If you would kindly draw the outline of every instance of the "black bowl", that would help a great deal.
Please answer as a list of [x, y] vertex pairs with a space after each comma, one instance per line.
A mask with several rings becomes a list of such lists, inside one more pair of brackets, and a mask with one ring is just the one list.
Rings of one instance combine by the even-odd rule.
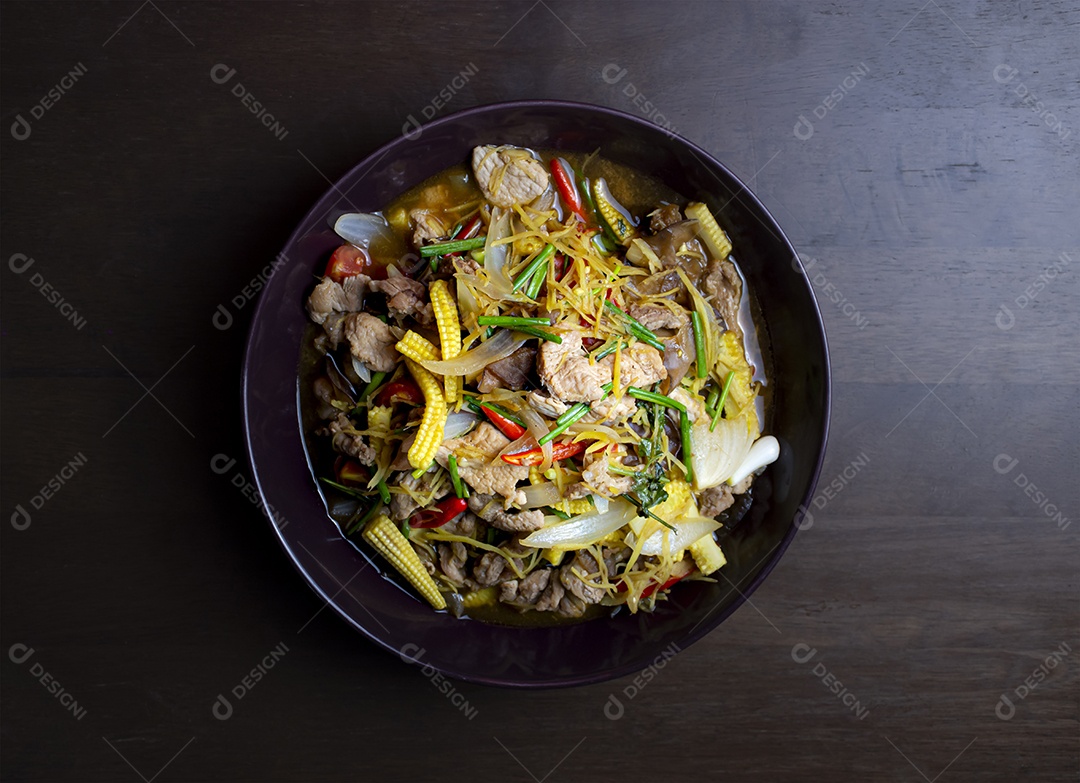
[[[265, 285], [251, 328], [243, 371], [244, 421], [249, 456], [260, 493], [286, 552], [315, 591], [356, 629], [392, 653], [457, 678], [491, 685], [546, 687], [592, 683], [635, 672], [692, 644], [729, 617], [768, 575], [792, 540], [815, 486], [824, 455], [829, 416], [830, 380], [826, 337], [811, 286], [794, 249], [765, 207], [734, 175], [702, 149], [639, 118], [605, 108], [563, 102], [539, 101], [507, 103], [470, 109], [416, 129], [377, 150], [338, 181], [308, 213], [285, 246], [282, 263]], [[535, 148], [590, 152], [598, 148], [608, 158], [656, 176], [688, 198], [708, 203], [732, 238], [734, 254], [757, 301], [756, 318], [770, 377], [767, 430], [781, 441], [782, 456], [757, 480], [752, 507], [739, 524], [725, 531], [722, 544], [729, 560], [716, 583], [695, 582], [679, 587], [653, 614], [619, 615], [562, 627], [524, 628], [498, 626], [433, 612], [429, 606], [381, 575], [382, 566], [341, 536], [326, 510], [314, 478], [299, 423], [297, 371], [300, 346], [307, 321], [302, 305], [330, 251], [339, 244], [327, 220], [341, 211], [380, 209], [395, 196], [443, 169], [465, 160], [473, 146], [484, 143], [506, 143]]]

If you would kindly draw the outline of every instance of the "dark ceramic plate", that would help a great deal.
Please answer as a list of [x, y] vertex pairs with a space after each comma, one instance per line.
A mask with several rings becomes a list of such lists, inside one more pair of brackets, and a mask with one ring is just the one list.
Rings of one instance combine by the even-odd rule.
[[[383, 146], [342, 177], [310, 210], [284, 248], [284, 262], [267, 282], [251, 326], [243, 372], [244, 420], [249, 456], [258, 486], [285, 550], [312, 588], [349, 623], [388, 651], [465, 681], [520, 687], [566, 686], [596, 682], [632, 673], [695, 642], [730, 616], [767, 576], [790, 543], [813, 492], [824, 454], [830, 407], [829, 364], [825, 334], [810, 283], [791, 245], [764, 206], [733, 174], [698, 147], [643, 120], [605, 108], [561, 102], [540, 101], [499, 104], [467, 110], [435, 122]], [[598, 148], [604, 156], [656, 176], [687, 198], [706, 202], [732, 237], [735, 256], [757, 300], [756, 318], [771, 381], [767, 429], [781, 441], [782, 455], [755, 484], [754, 502], [740, 524], [725, 530], [722, 544], [729, 561], [716, 583], [693, 582], [673, 591], [654, 614], [620, 615], [562, 627], [522, 628], [491, 625], [438, 613], [381, 575], [382, 563], [372, 564], [361, 550], [343, 538], [327, 513], [313, 477], [298, 420], [298, 358], [306, 322], [303, 304], [330, 251], [340, 243], [329, 227], [328, 216], [344, 211], [380, 209], [395, 196], [443, 169], [464, 161], [475, 144], [508, 143], [527, 147], [590, 152]]]

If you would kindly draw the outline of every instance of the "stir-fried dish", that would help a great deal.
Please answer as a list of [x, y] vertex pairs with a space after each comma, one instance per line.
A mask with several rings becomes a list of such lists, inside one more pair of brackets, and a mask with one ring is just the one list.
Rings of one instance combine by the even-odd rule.
[[[745, 352], [753, 322], [739, 315], [746, 296], [727, 235], [704, 204], [666, 201], [635, 215], [615, 198], [629, 189], [602, 159], [567, 159], [509, 146], [481, 146], [472, 151], [471, 168], [455, 167], [393, 202], [381, 213], [341, 215], [334, 229], [343, 240], [307, 301], [307, 311], [319, 330], [314, 340], [313, 431], [324, 458], [317, 468], [332, 513], [346, 536], [355, 536], [391, 565], [433, 608], [478, 617], [496, 606], [546, 621], [577, 619], [626, 605], [630, 612], [651, 611], [679, 581], [709, 579], [727, 562], [715, 536], [725, 512], [748, 492], [756, 474], [780, 453], [776, 438], [761, 435], [760, 385]], [[611, 178], [587, 176], [599, 167]]]

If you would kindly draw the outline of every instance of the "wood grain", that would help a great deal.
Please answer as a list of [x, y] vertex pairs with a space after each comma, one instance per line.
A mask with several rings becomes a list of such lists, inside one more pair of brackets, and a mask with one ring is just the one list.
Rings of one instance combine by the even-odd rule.
[[[32, 509], [24, 530], [3, 522], [3, 774], [10, 780], [516, 780], [592, 780], [629, 770], [633, 779], [730, 777], [740, 780], [1070, 780], [1078, 771], [1080, 373], [1077, 307], [1080, 12], [1073, 3], [940, 2], [860, 7], [836, 2], [540, 4], [536, 3], [0, 3], [3, 139], [2, 339], [0, 347], [3, 513]], [[431, 681], [360, 639], [306, 589], [233, 477], [209, 469], [215, 454], [240, 458], [238, 367], [253, 303], [232, 299], [271, 262], [298, 219], [333, 180], [416, 118], [494, 101], [546, 97], [594, 102], [663, 122], [716, 155], [751, 186], [786, 229], [809, 268], [830, 338], [836, 391], [830, 447], [812, 520], [766, 583], [720, 630], [647, 675], [565, 692], [514, 693], [452, 682], [472, 720]], [[220, 721], [211, 708], [279, 645], [288, 652]], [[223, 63], [287, 133], [274, 136], [210, 70]], [[86, 461], [38, 510], [31, 499], [78, 454]], [[32, 110], [77, 64], [87, 71], [38, 119]], [[86, 320], [79, 330], [40, 294], [36, 273]], [[86, 710], [78, 719], [41, 683], [37, 664]], [[1020, 84], [1070, 132], [1057, 131], [1021, 98]], [[470, 66], [477, 72], [441, 106], [438, 91]], [[8, 130], [20, 115], [32, 119], [30, 137], [20, 142]], [[15, 253], [35, 260], [21, 275], [8, 265]], [[224, 331], [211, 320], [220, 305], [234, 316]], [[1043, 666], [1043, 676], [1023, 699], [1016, 691]], [[995, 713], [1004, 694], [1016, 707], [1008, 721]], [[800, 115], [814, 123], [808, 139], [795, 134]], [[603, 78], [609, 63], [626, 72], [615, 84]], [[1001, 64], [1017, 70], [1007, 83], [994, 77]]]

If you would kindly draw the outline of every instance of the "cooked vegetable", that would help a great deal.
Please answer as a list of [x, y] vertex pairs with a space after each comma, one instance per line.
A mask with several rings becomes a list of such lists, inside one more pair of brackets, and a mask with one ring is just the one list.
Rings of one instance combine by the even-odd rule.
[[515, 317], [511, 316], [478, 316], [477, 321], [480, 326], [496, 326], [511, 327], [550, 326], [550, 320], [543, 318]]
[[520, 424], [507, 417], [490, 405], [480, 404], [480, 409], [491, 422], [505, 435], [512, 440], [516, 440], [526, 433], [526, 428]]
[[721, 392], [715, 406], [714, 412], [711, 419], [710, 427], [710, 431], [715, 430], [716, 424], [723, 410], [725, 402], [735, 375], [734, 371], [729, 371], [726, 378]]
[[460, 497], [455, 497], [440, 502], [431, 507], [420, 510], [413, 515], [409, 522], [409, 527], [425, 529], [441, 527], [465, 511], [467, 507], [467, 501]]
[[496, 587], [487, 587], [467, 593], [462, 596], [463, 607], [467, 609], [491, 605], [495, 603], [498, 595], [498, 591]]
[[[430, 297], [439, 333], [441, 348], [441, 359], [452, 360], [460, 354], [461, 346], [461, 328], [456, 304], [445, 281], [437, 280], [430, 284]], [[460, 380], [457, 375], [444, 375], [444, 391], [447, 404], [453, 404], [457, 399]]]
[[420, 253], [422, 257], [428, 257], [442, 255], [457, 252], [473, 250], [484, 246], [486, 242], [486, 237], [479, 237], [471, 239], [460, 240], [428, 245], [424, 246], [420, 248]]
[[476, 348], [465, 351], [455, 358], [448, 360], [419, 360], [424, 367], [433, 373], [470, 376], [479, 372], [487, 366], [512, 354], [525, 343], [525, 339], [517, 336], [512, 331], [502, 330]]
[[411, 330], [394, 346], [402, 356], [415, 361], [435, 361], [440, 359], [440, 351], [428, 340], [421, 335]]
[[405, 402], [417, 406], [423, 403], [423, 396], [418, 386], [410, 380], [395, 381], [385, 385], [374, 400], [376, 406], [391, 406], [399, 402]]
[[706, 348], [703, 324], [701, 314], [695, 309], [691, 314], [695, 347], [696, 360], [696, 375], [699, 379], [707, 377], [709, 369], [706, 362]]
[[574, 183], [573, 170], [567, 162], [561, 158], [553, 158], [549, 164], [554, 182], [562, 200], [569, 210], [580, 217], [585, 222], [589, 222], [584, 210], [581, 198]]
[[363, 539], [412, 584], [422, 596], [436, 609], [445, 609], [446, 603], [435, 582], [425, 569], [419, 557], [401, 532], [387, 516], [379, 515], [370, 521], [364, 529]]
[[549, 244], [531, 261], [524, 268], [515, 279], [512, 286], [512, 291], [517, 291], [524, 287], [529, 283], [540, 268], [544, 266], [555, 250], [555, 246]]
[[450, 474], [456, 497], [459, 498], [468, 498], [468, 492], [460, 478], [456, 456], [453, 454], [448, 455], [448, 470]]
[[332, 255], [323, 274], [338, 283], [342, 283], [345, 279], [365, 272], [370, 267], [369, 260], [364, 251], [352, 245], [341, 245]]
[[442, 441], [447, 412], [445, 401], [438, 383], [433, 375], [411, 359], [406, 359], [406, 365], [421, 389], [425, 402], [424, 412], [416, 438], [408, 453], [409, 462], [415, 469], [422, 469], [430, 465]]
[[685, 210], [686, 218], [698, 220], [701, 225], [701, 235], [714, 259], [725, 260], [731, 252], [732, 246], [726, 234], [719, 226], [711, 212], [703, 203], [697, 202], [688, 205]]
[[[542, 446], [524, 451], [503, 455], [502, 459], [509, 464], [527, 466], [540, 465], [544, 458]], [[588, 444], [581, 442], [564, 441], [552, 445], [552, 460], [557, 461], [573, 457], [584, 452]]]
[[682, 447], [681, 455], [685, 468], [685, 473], [686, 481], [692, 484], [694, 483], [694, 462], [692, 445], [690, 420], [686, 410], [680, 411], [680, 428]]
[[576, 549], [594, 544], [624, 526], [636, 512], [631, 504], [621, 501], [614, 501], [605, 514], [596, 513], [580, 515], [564, 521], [560, 520], [528, 535], [520, 541], [525, 546], [541, 548], [557, 547], [564, 550]]
[[605, 300], [604, 305], [607, 309], [619, 315], [626, 321], [629, 333], [640, 340], [661, 351], [665, 349], [664, 345], [654, 333], [629, 315], [609, 300]]
[[757, 440], [751, 447], [745, 458], [727, 480], [729, 484], [737, 484], [748, 476], [761, 468], [774, 462], [779, 456], [779, 443], [774, 436], [766, 436]]
[[735, 419], [719, 419], [714, 430], [711, 425], [699, 424], [691, 426], [691, 435], [694, 443], [696, 468], [694, 486], [697, 491], [720, 485], [729, 479], [744, 461], [749, 453], [753, 439], [745, 417]]
[[604, 178], [600, 178], [593, 184], [593, 194], [597, 210], [610, 229], [617, 243], [623, 245], [628, 245], [635, 235], [633, 221], [625, 210], [612, 196]]
[[705, 535], [690, 545], [688, 549], [699, 571], [704, 575], [709, 575], [720, 569], [728, 561], [712, 535]]

